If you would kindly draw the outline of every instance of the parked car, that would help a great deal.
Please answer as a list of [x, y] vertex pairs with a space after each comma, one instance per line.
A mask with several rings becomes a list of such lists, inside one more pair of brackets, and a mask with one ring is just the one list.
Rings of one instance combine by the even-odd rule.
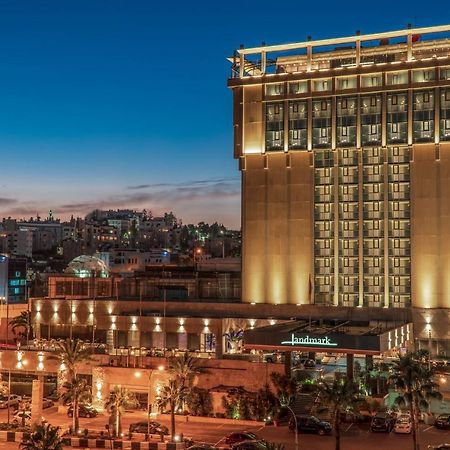
[[45, 409], [46, 409], [53, 406], [54, 404], [54, 403], [51, 399], [45, 398], [43, 400], [42, 408]]
[[[98, 415], [98, 411], [90, 405], [79, 405], [78, 416], [79, 417], [90, 418], [95, 417]], [[73, 407], [71, 404], [68, 409], [67, 413], [68, 417], [73, 417]]]
[[435, 450], [450, 450], [450, 444], [446, 443], [442, 443], [444, 444], [432, 445], [428, 445], [428, 449]]
[[317, 365], [316, 364], [315, 360], [308, 358], [302, 358], [299, 360], [299, 364], [305, 368], [313, 368]]
[[19, 410], [14, 413], [13, 419], [13, 423], [16, 424], [22, 424], [24, 419], [25, 426], [29, 424], [31, 420], [31, 411], [27, 410]]
[[139, 433], [160, 434], [168, 435], [169, 431], [166, 426], [154, 421], [146, 422], [148, 421], [141, 421], [143, 422], [138, 422], [130, 424], [129, 428], [129, 432]]
[[21, 397], [13, 394], [9, 396], [9, 401], [7, 396], [4, 396], [0, 398], [0, 409], [4, 409], [10, 407], [14, 408], [18, 408], [21, 400]]
[[371, 431], [376, 432], [391, 432], [394, 427], [395, 423], [395, 417], [393, 414], [385, 412], [380, 412], [371, 420]]
[[187, 448], [187, 450], [216, 450], [216, 446], [215, 448], [213, 445], [206, 443], [197, 443]]
[[450, 414], [440, 414], [436, 419], [434, 425], [436, 428], [443, 429], [450, 429]]
[[226, 444], [231, 446], [231, 445], [250, 440], [259, 440], [259, 439], [254, 433], [245, 431], [243, 432], [234, 432], [225, 437], [225, 442]]
[[232, 445], [231, 448], [233, 450], [267, 450], [267, 442], [264, 440], [246, 440]]
[[[329, 434], [332, 430], [332, 426], [329, 422], [321, 420], [314, 416], [310, 415], [302, 415], [296, 417], [297, 423], [297, 431], [307, 433], [315, 433], [321, 435]], [[295, 428], [295, 421], [292, 417], [289, 422], [289, 430], [294, 432]]]
[[397, 433], [406, 434], [410, 434], [412, 431], [412, 424], [411, 417], [408, 415], [400, 415], [396, 420], [394, 427], [394, 432]]

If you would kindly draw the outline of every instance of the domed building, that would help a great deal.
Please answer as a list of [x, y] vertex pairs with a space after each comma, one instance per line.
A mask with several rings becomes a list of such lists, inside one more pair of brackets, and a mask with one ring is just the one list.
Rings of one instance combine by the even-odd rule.
[[94, 276], [96, 277], [105, 278], [109, 276], [109, 271], [107, 266], [105, 262], [99, 258], [94, 256], [84, 255], [80, 255], [72, 260], [68, 265], [65, 271], [66, 273], [75, 275], [80, 278], [85, 278]]

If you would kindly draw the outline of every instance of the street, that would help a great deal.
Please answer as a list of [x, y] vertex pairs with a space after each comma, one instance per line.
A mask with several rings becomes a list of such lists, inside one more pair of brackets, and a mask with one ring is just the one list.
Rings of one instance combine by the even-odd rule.
[[[192, 438], [198, 442], [206, 442], [218, 445], [223, 445], [222, 439], [232, 431], [241, 431], [245, 430], [252, 431], [262, 438], [268, 441], [285, 444], [286, 450], [294, 450], [294, 434], [288, 430], [286, 426], [277, 427], [271, 426], [246, 426], [231, 424], [219, 424], [203, 422], [186, 422], [186, 418], [179, 416], [177, 420], [177, 432]], [[412, 445], [412, 439], [410, 435], [398, 435], [394, 433], [372, 433], [369, 429], [369, 424], [344, 424], [342, 432], [342, 450], [378, 450], [382, 449], [409, 450]], [[334, 446], [334, 436], [324, 436], [299, 434], [299, 450], [332, 450]], [[430, 444], [438, 444], [450, 441], [450, 431], [439, 430], [432, 426], [426, 425], [420, 425], [420, 440], [423, 450]], [[48, 410], [44, 411], [44, 418], [52, 424], [67, 429], [72, 421], [63, 413]], [[103, 430], [108, 419], [108, 415], [100, 415], [96, 418], [80, 418], [81, 429], [87, 428], [91, 430]], [[130, 423], [138, 421], [145, 421], [145, 411], [125, 412], [122, 423], [124, 432], [128, 430]], [[17, 449], [17, 443], [0, 443], [0, 449]], [[0, 410], [0, 421], [6, 421], [6, 410]], [[170, 427], [168, 418], [158, 419], [156, 420]]]

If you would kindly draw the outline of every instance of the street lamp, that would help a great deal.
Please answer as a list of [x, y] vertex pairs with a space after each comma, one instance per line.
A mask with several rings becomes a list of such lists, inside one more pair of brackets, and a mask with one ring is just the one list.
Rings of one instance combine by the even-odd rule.
[[298, 450], [298, 424], [296, 415], [290, 405], [292, 400], [292, 396], [286, 396], [282, 394], [279, 399], [280, 405], [287, 408], [293, 416], [295, 428], [295, 450]]

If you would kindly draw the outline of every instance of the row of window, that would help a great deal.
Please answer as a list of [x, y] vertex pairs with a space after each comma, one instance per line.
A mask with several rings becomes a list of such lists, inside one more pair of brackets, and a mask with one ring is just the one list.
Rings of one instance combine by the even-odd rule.
[[[405, 85], [409, 83], [409, 76], [408, 71], [400, 71], [365, 75], [361, 75], [360, 83], [361, 87], [383, 87], [383, 81], [385, 86], [400, 85]], [[286, 94], [286, 90], [291, 94], [301, 94], [309, 92], [309, 85], [307, 80], [284, 83], [273, 83], [265, 85], [265, 92], [266, 96], [277, 96]], [[450, 80], [450, 67], [440, 67], [436, 77], [436, 68], [412, 70], [411, 82], [415, 83], [430, 82], [435, 81], [437, 76], [441, 80]], [[335, 88], [339, 90], [355, 89], [359, 86], [357, 76], [347, 76], [345, 77], [335, 77]], [[330, 92], [333, 88], [333, 78], [325, 78], [323, 79], [311, 80], [311, 88], [313, 92]]]
[[[413, 142], [428, 142], [434, 140], [435, 116], [435, 100], [433, 91], [413, 92]], [[387, 143], [392, 144], [407, 143], [408, 123], [408, 93], [393, 93], [387, 95], [387, 108], [386, 123]], [[361, 141], [363, 146], [381, 144], [382, 130], [381, 97], [377, 95], [360, 97], [360, 123]], [[337, 147], [356, 146], [357, 124], [357, 96], [337, 99], [336, 142]], [[323, 148], [330, 147], [332, 142], [332, 107], [331, 98], [311, 101], [312, 129], [312, 148]], [[308, 145], [308, 101], [288, 101], [288, 149], [306, 149]], [[285, 140], [284, 102], [266, 103], [265, 124], [266, 140], [266, 151], [284, 150]], [[441, 91], [440, 104], [439, 135], [441, 140], [450, 140], [450, 88]]]

